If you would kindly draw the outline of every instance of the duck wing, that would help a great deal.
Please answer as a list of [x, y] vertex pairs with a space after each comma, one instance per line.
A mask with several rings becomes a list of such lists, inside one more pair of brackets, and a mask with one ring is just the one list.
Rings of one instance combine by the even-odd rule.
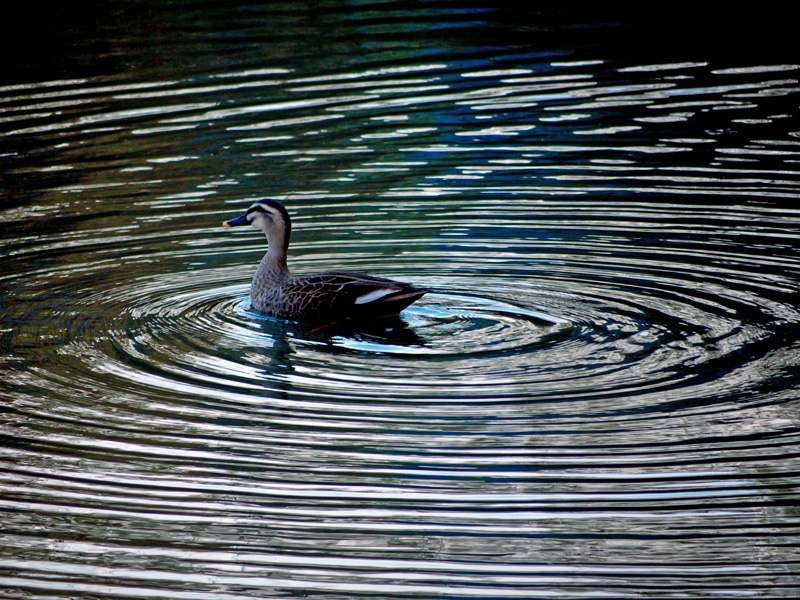
[[415, 287], [407, 283], [384, 278], [346, 272], [329, 272], [315, 275], [295, 277], [284, 285], [284, 290], [294, 313], [305, 318], [328, 319], [355, 318], [364, 318], [396, 314], [427, 293], [426, 289]]

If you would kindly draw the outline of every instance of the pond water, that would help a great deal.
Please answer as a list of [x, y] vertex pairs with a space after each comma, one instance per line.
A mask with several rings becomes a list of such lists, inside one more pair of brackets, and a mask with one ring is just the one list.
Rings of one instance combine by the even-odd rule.
[[[125, 2], [38, 15], [2, 43], [16, 58], [0, 77], [0, 239], [2, 306], [0, 310], [0, 596], [11, 598], [150, 598], [209, 600], [268, 598], [599, 598], [796, 597], [800, 591], [800, 302], [800, 60], [781, 15], [723, 25], [666, 15], [657, 25], [636, 15], [517, 9], [465, 2], [242, 4]], [[342, 268], [401, 279], [432, 290], [395, 319], [318, 331], [260, 316], [249, 309], [249, 283], [267, 243], [256, 229], [220, 227], [260, 196], [281, 199], [294, 219], [290, 264], [296, 273]], [[767, 19], [776, 24], [770, 45], [753, 43]]]

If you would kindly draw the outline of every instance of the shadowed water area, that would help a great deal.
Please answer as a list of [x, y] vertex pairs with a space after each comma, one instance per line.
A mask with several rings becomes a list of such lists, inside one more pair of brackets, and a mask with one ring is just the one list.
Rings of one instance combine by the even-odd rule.
[[[254, 4], [125, 2], [28, 15], [2, 39], [5, 61], [0, 80], [0, 597], [33, 599], [492, 598], [793, 598], [800, 594], [800, 451], [800, 60], [787, 15], [650, 18], [601, 10], [523, 9], [488, 2]], [[336, 269], [401, 279], [432, 290], [396, 318], [321, 329], [262, 317], [249, 307], [249, 284], [267, 245], [261, 231], [220, 227], [262, 196], [282, 200], [294, 220], [289, 265], [298, 274]]]

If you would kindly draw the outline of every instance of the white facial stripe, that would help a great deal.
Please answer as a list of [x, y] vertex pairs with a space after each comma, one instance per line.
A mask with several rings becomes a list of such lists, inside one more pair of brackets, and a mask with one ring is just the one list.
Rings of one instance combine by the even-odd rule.
[[282, 215], [277, 210], [272, 207], [258, 203], [254, 203], [248, 211], [248, 217], [251, 222], [258, 216], [270, 216], [274, 220], [282, 220]]

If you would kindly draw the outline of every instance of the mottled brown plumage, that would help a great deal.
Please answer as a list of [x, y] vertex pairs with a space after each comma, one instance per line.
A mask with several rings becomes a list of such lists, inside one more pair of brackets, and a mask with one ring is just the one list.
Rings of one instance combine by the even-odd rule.
[[285, 207], [275, 200], [262, 200], [253, 204], [244, 215], [223, 224], [227, 226], [252, 225], [262, 230], [267, 236], [269, 249], [258, 268], [251, 286], [251, 302], [254, 309], [269, 316], [298, 321], [321, 323], [342, 321], [348, 319], [363, 319], [396, 314], [424, 295], [427, 290], [394, 280], [347, 272], [327, 272], [304, 276], [295, 276], [290, 273], [286, 260], [291, 231], [291, 222]]

